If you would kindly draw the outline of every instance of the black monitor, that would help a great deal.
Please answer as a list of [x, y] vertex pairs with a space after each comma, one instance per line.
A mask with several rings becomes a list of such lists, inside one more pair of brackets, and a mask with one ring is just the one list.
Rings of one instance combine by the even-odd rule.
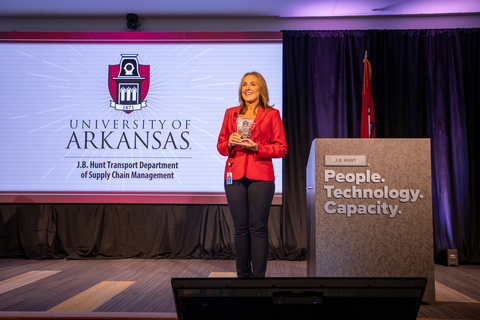
[[303, 319], [320, 319], [343, 320], [362, 319], [415, 320], [418, 313], [427, 282], [427, 278], [273, 278], [251, 279], [223, 278], [175, 278], [171, 280], [178, 320], [184, 320], [203, 319], [214, 320], [224, 319], [233, 320], [241, 319], [248, 320], [260, 319], [264, 320]]

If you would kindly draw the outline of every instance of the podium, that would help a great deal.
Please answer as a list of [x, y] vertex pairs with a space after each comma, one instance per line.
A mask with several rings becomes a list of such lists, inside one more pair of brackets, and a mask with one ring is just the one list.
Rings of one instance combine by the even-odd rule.
[[315, 139], [312, 143], [306, 171], [307, 189], [307, 271], [308, 277], [426, 277], [428, 281], [423, 301], [435, 301], [435, 293], [431, 177], [430, 139]]

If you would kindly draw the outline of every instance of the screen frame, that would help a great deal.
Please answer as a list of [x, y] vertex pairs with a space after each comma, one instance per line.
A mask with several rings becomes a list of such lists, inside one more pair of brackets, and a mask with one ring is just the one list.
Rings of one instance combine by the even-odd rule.
[[[0, 32], [0, 43], [119, 43], [123, 44], [146, 43], [272, 43], [283, 43], [283, 32]], [[222, 192], [209, 193], [189, 192], [82, 192], [58, 191], [39, 192], [33, 191], [13, 191], [0, 191], [0, 203], [95, 203], [118, 204], [216, 204], [223, 205], [227, 204], [226, 195]], [[282, 193], [276, 193], [271, 205], [282, 205]]]

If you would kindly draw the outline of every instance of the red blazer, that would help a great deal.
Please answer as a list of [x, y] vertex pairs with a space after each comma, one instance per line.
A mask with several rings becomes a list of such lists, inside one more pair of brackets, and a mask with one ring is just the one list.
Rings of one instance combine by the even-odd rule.
[[233, 180], [237, 180], [245, 177], [252, 180], [271, 181], [275, 181], [273, 166], [271, 158], [281, 158], [285, 156], [287, 151], [287, 146], [284, 129], [278, 109], [270, 109], [266, 111], [261, 107], [258, 108], [257, 114], [255, 120], [255, 125], [251, 139], [258, 144], [258, 154], [252, 151], [238, 146], [233, 147], [229, 152], [228, 145], [229, 138], [232, 133], [237, 131], [237, 126], [236, 122], [240, 111], [240, 106], [226, 109], [221, 131], [218, 138], [217, 148], [220, 154], [228, 157], [225, 169], [224, 179], [226, 179], [227, 172], [232, 171]]

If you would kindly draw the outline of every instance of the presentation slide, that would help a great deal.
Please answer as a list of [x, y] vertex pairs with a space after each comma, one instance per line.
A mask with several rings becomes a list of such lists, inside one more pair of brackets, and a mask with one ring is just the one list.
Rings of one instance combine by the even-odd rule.
[[[0, 146], [2, 153], [0, 200], [5, 203], [51, 202], [60, 203], [225, 203], [223, 175], [226, 160], [215, 148], [226, 108], [239, 105], [238, 88], [243, 74], [252, 71], [259, 71], [267, 81], [271, 101], [282, 114], [282, 41], [266, 41], [243, 39], [236, 41], [210, 40], [205, 32], [205, 38], [192, 41], [179, 39], [139, 41], [128, 41], [101, 39], [78, 41], [66, 39], [51, 41], [38, 41], [31, 39], [18, 41], [0, 40], [0, 85], [1, 89]], [[276, 191], [275, 203], [281, 203], [282, 183], [282, 159], [275, 159]], [[42, 40], [41, 33], [35, 36]]]

